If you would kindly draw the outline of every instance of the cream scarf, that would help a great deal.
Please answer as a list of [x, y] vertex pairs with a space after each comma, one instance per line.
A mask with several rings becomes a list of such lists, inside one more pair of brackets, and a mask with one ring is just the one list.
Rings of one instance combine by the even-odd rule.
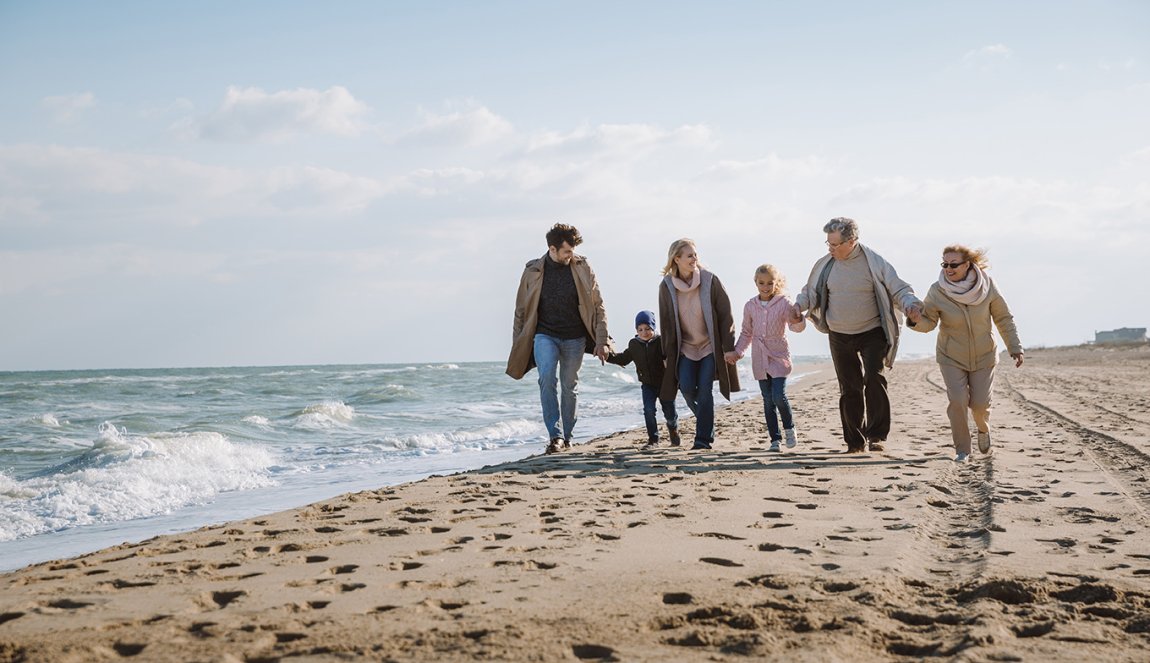
[[940, 273], [938, 283], [944, 294], [960, 304], [969, 305], [976, 305], [985, 300], [989, 293], [990, 280], [979, 267], [972, 262], [965, 278], [956, 284], [947, 280], [944, 271]]

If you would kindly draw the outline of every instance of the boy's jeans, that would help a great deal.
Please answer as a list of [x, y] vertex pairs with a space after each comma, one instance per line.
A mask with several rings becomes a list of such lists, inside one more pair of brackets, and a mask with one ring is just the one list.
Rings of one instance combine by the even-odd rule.
[[649, 441], [657, 441], [659, 436], [656, 418], [656, 402], [660, 403], [668, 428], [674, 429], [678, 427], [678, 417], [674, 400], [662, 400], [658, 399], [659, 389], [645, 384], [641, 384], [645, 423]]
[[[543, 418], [549, 439], [561, 439], [569, 442], [577, 417], [578, 374], [581, 367], [586, 342], [584, 338], [566, 340], [538, 333], [534, 337], [534, 356], [539, 375], [538, 379]], [[562, 386], [561, 399], [557, 391], [557, 386], [560, 382]]]

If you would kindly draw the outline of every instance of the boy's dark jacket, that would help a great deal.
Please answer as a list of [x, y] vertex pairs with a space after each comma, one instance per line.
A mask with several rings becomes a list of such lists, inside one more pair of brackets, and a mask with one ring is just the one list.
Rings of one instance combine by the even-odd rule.
[[656, 334], [650, 341], [644, 341], [637, 336], [633, 337], [629, 342], [626, 350], [621, 353], [611, 353], [606, 361], [621, 366], [626, 366], [634, 361], [638, 377], [640, 382], [657, 390], [660, 389], [664, 377], [665, 363], [659, 335]]

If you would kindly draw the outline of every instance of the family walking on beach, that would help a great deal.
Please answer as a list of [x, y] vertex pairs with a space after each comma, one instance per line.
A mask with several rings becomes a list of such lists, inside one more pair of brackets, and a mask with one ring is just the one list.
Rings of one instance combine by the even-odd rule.
[[954, 244], [943, 249], [942, 271], [923, 302], [882, 256], [860, 242], [857, 222], [841, 216], [824, 225], [828, 254], [818, 260], [794, 302], [784, 294], [785, 278], [774, 266], [765, 263], [754, 270], [757, 295], [744, 304], [741, 332], [736, 339], [731, 303], [720, 278], [701, 265], [695, 242], [684, 238], [671, 243], [658, 294], [658, 316], [646, 309], [635, 317], [636, 334], [623, 352], [616, 352], [608, 333], [605, 308], [594, 272], [585, 258], [573, 252], [583, 239], [575, 227], [556, 223], [547, 234], [547, 254], [526, 264], [516, 298], [512, 347], [506, 373], [517, 380], [537, 366], [542, 413], [549, 440], [546, 454], [569, 448], [577, 413], [578, 376], [585, 353], [622, 366], [634, 363], [640, 381], [649, 449], [659, 446], [656, 405], [662, 409], [672, 447], [681, 445], [675, 399], [680, 393], [695, 417], [694, 450], [711, 449], [715, 441], [714, 382], [726, 399], [741, 389], [736, 364], [752, 348], [751, 370], [763, 396], [765, 419], [773, 453], [799, 443], [785, 382], [793, 367], [785, 331], [802, 332], [808, 319], [827, 336], [840, 391], [839, 412], [847, 453], [882, 452], [891, 429], [891, 409], [884, 370], [894, 365], [904, 314], [907, 326], [922, 333], [938, 329], [936, 356], [946, 388], [956, 462], [966, 461], [973, 448], [966, 412], [973, 414], [978, 448], [983, 453], [990, 452], [990, 395], [998, 353], [992, 331], [996, 327], [1017, 367], [1022, 365], [1023, 351], [1009, 308], [987, 273], [985, 252]]

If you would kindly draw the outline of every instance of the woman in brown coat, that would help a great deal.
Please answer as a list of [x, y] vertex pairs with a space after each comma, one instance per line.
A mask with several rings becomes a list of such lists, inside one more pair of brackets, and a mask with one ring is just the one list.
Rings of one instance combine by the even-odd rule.
[[659, 326], [664, 330], [662, 340], [666, 366], [660, 398], [674, 399], [676, 386], [696, 418], [696, 429], [693, 449], [711, 449], [714, 441], [714, 408], [713, 385], [717, 375], [722, 395], [730, 401], [730, 392], [740, 390], [736, 367], [723, 361], [724, 352], [733, 351], [735, 343], [734, 322], [729, 298], [718, 277], [700, 265], [694, 241], [685, 238], [674, 241], [669, 249], [667, 263], [663, 270], [664, 277], [659, 290]]

